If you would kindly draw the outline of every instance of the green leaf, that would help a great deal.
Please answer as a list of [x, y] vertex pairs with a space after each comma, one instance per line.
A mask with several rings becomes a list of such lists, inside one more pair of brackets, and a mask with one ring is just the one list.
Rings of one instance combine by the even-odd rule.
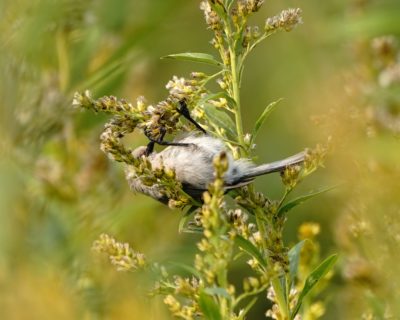
[[229, 10], [232, 5], [233, 4], [235, 0], [226, 0], [226, 4], [225, 4], [228, 10]]
[[297, 274], [299, 261], [301, 251], [307, 239], [301, 241], [291, 248], [289, 252], [288, 251], [289, 263], [289, 267], [290, 285], [292, 284]]
[[337, 187], [338, 186], [330, 186], [332, 187], [327, 187], [319, 189], [317, 191], [309, 193], [309, 194], [298, 197], [290, 201], [281, 207], [279, 209], [277, 213], [278, 216], [283, 214], [289, 211], [293, 208], [314, 197], [320, 194], [324, 193], [333, 189]]
[[300, 308], [304, 298], [313, 288], [332, 268], [336, 262], [338, 257], [337, 254], [333, 254], [326, 259], [315, 269], [310, 273], [306, 280], [302, 291], [299, 296], [298, 301], [291, 315], [291, 319], [294, 319]]
[[386, 310], [384, 301], [380, 300], [375, 294], [368, 290], [365, 294], [366, 298], [368, 302], [368, 306], [373, 310], [374, 316], [378, 319], [382, 320], [387, 319], [385, 316], [385, 312]]
[[207, 104], [204, 105], [204, 110], [207, 117], [212, 121], [214, 125], [220, 128], [223, 128], [229, 137], [233, 140], [236, 135], [236, 128], [234, 123], [232, 119], [223, 109], [219, 109], [214, 106]]
[[279, 99], [276, 101], [272, 102], [265, 108], [263, 112], [260, 116], [256, 122], [255, 126], [252, 133], [252, 136], [253, 142], [261, 127], [265, 121], [275, 108], [278, 104], [279, 102], [283, 100], [284, 99]]
[[238, 246], [248, 253], [251, 256], [257, 260], [263, 268], [266, 268], [267, 264], [264, 258], [261, 253], [252, 243], [241, 236], [238, 234], [235, 238], [235, 242], [237, 246]]
[[234, 255], [233, 260], [234, 261], [238, 260], [239, 259], [245, 255], [246, 253], [242, 251], [240, 251]]
[[213, 298], [209, 295], [206, 292], [202, 291], [199, 296], [199, 305], [204, 315], [204, 318], [210, 320], [222, 320], [222, 316], [220, 312], [219, 307]]
[[186, 224], [189, 219], [191, 214], [199, 207], [196, 206], [191, 206], [184, 214], [180, 220], [179, 223], [178, 232], [181, 233], [184, 231], [184, 228]]
[[220, 66], [222, 66], [222, 63], [218, 61], [215, 57], [209, 54], [201, 53], [192, 53], [189, 52], [185, 53], [171, 54], [163, 57], [160, 59], [172, 59], [202, 63]]
[[180, 220], [179, 222], [178, 231], [179, 233], [183, 233], [185, 230], [185, 226], [190, 217], [188, 215], [184, 215]]
[[182, 231], [183, 233], [198, 234], [203, 234], [204, 230], [203, 228], [199, 227], [191, 226], [186, 227], [188, 228], [183, 228]]
[[208, 287], [204, 289], [204, 292], [210, 295], [216, 295], [221, 296], [225, 298], [231, 299], [231, 297], [230, 295], [225, 288], [219, 287]]

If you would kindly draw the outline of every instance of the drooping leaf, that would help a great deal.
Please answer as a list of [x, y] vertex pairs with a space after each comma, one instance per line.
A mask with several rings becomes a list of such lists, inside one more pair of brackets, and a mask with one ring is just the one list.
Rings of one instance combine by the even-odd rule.
[[281, 215], [289, 211], [293, 208], [312, 198], [313, 198], [318, 195], [324, 193], [333, 189], [337, 187], [338, 186], [330, 186], [332, 187], [327, 187], [319, 189], [316, 191], [296, 198], [286, 203], [286, 204], [279, 208], [277, 215]]
[[208, 118], [212, 120], [215, 125], [220, 128], [223, 128], [227, 134], [230, 138], [234, 138], [236, 135], [236, 128], [234, 123], [231, 117], [223, 110], [219, 109], [214, 106], [207, 104], [204, 105], [204, 110]]
[[213, 297], [207, 294], [207, 293], [203, 291], [200, 293], [199, 300], [199, 305], [204, 315], [204, 318], [208, 320], [222, 320], [222, 316], [220, 312], [219, 308]]
[[302, 249], [307, 239], [299, 242], [289, 250], [288, 254], [289, 260], [289, 267], [290, 285], [292, 284], [297, 274], [300, 255]]
[[310, 273], [306, 280], [303, 288], [299, 296], [298, 301], [296, 305], [291, 314], [291, 319], [294, 319], [300, 308], [304, 298], [314, 287], [333, 267], [337, 260], [337, 254], [333, 254], [326, 259]]
[[255, 126], [252, 133], [252, 138], [254, 142], [254, 140], [263, 124], [265, 121], [275, 108], [282, 99], [279, 99], [275, 101], [270, 103], [264, 110], [256, 122]]
[[263, 268], [266, 268], [267, 264], [264, 258], [258, 249], [249, 241], [241, 236], [237, 235], [235, 238], [235, 243], [246, 252], [257, 260]]
[[195, 53], [187, 52], [185, 53], [171, 54], [163, 57], [160, 59], [173, 59], [187, 61], [202, 63], [213, 65], [222, 66], [222, 63], [218, 61], [215, 57], [209, 54], [203, 53]]

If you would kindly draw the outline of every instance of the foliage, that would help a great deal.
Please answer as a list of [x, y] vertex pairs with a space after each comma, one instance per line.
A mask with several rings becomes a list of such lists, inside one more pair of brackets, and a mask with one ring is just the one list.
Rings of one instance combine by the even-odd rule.
[[[255, 319], [278, 317], [286, 306], [301, 319], [395, 319], [399, 317], [398, 219], [399, 197], [398, 43], [400, 3], [396, 0], [333, 0], [302, 3], [303, 18], [297, 8], [279, 13], [283, 7], [293, 5], [293, 1], [271, 1], [259, 7], [262, 1], [214, 1], [202, 5], [213, 36], [211, 52], [198, 4], [183, 0], [102, 0], [90, 1], [62, 0], [0, 1], [0, 241], [0, 304], [2, 319], [171, 319], [171, 312], [185, 317], [205, 318], [239, 317]], [[158, 123], [145, 112], [158, 101], [172, 100], [162, 106], [167, 113], [160, 121], [169, 130], [168, 141], [182, 131], [194, 131], [194, 127], [175, 112], [183, 93], [193, 117], [212, 134], [225, 142], [229, 154], [261, 163], [330, 139], [328, 144], [308, 151], [310, 164], [288, 168], [281, 178], [276, 174], [257, 179], [254, 185], [221, 195], [218, 184], [211, 185], [207, 204], [194, 201], [182, 191], [172, 172], [151, 168], [146, 162], [131, 156], [130, 150], [149, 142], [143, 133], [156, 137]], [[107, 120], [109, 124], [101, 138], [102, 149], [123, 163], [134, 161], [125, 177], [145, 177], [149, 186], [160, 179], [175, 211], [147, 197], [130, 193], [121, 165], [116, 165], [99, 150], [98, 137]], [[96, 114], [70, 107], [76, 90], [84, 97]], [[112, 113], [113, 122], [99, 107], [126, 108]], [[324, 268], [334, 262], [333, 252], [339, 252], [335, 273]], [[196, 67], [202, 70], [183, 78], [175, 75], [187, 74]], [[307, 175], [323, 162], [326, 169]], [[215, 168], [222, 174], [223, 157]], [[156, 297], [147, 298], [145, 287]], [[223, 28], [229, 19], [232, 29]], [[329, 145], [330, 157], [323, 159]], [[125, 138], [115, 135], [122, 130]], [[163, 84], [168, 83], [167, 97]], [[221, 10], [221, 3], [230, 10]]]
[[[192, 279], [175, 276], [173, 281], [166, 279], [158, 283], [156, 292], [166, 295], [165, 302], [174, 316], [184, 319], [193, 319], [200, 315], [208, 319], [244, 319], [254, 303], [254, 298], [242, 306], [244, 300], [258, 295], [270, 287], [270, 298], [274, 305], [267, 314], [276, 319], [295, 319], [306, 296], [331, 268], [336, 260], [335, 255], [328, 258], [312, 271], [304, 281], [304, 288], [296, 294], [291, 292], [296, 284], [298, 258], [290, 264], [288, 250], [284, 244], [282, 235], [287, 212], [312, 196], [306, 195], [286, 204], [287, 197], [301, 181], [320, 166], [326, 153], [326, 148], [320, 146], [308, 152], [303, 166], [289, 166], [281, 173], [285, 191], [280, 201], [271, 201], [262, 194], [255, 191], [252, 185], [236, 190], [234, 198], [237, 208], [228, 209], [224, 197], [224, 174], [228, 166], [227, 155], [223, 154], [214, 159], [215, 181], [203, 195], [203, 204], [196, 214], [196, 230], [202, 231], [203, 237], [197, 244], [201, 254], [196, 255], [194, 264], [196, 271], [192, 275]], [[162, 141], [166, 133], [173, 134], [182, 130], [190, 131], [189, 127], [180, 122], [179, 105], [185, 101], [203, 128], [220, 139], [225, 141], [236, 157], [249, 157], [253, 149], [252, 136], [243, 132], [240, 90], [245, 60], [258, 43], [280, 30], [290, 31], [302, 22], [299, 9], [288, 9], [273, 17], [266, 20], [263, 31], [248, 25], [248, 18], [260, 9], [263, 1], [202, 1], [200, 7], [203, 11], [208, 28], [213, 31], [214, 36], [211, 42], [219, 54], [220, 60], [206, 53], [184, 53], [167, 56], [174, 59], [204, 63], [220, 67], [219, 71], [210, 75], [194, 71], [189, 79], [175, 77], [165, 86], [169, 91], [168, 97], [155, 105], [146, 106], [142, 97], [138, 99], [136, 106], [111, 96], [94, 100], [88, 92], [75, 94], [74, 106], [115, 115], [101, 134], [101, 149], [114, 160], [125, 163], [127, 167], [127, 178], [139, 180], [144, 193], [158, 199], [167, 199], [170, 207], [200, 206], [197, 201], [187, 196], [179, 183], [174, 183], [175, 174], [163, 168], [153, 168], [146, 155], [126, 148], [121, 139], [137, 128], [153, 141]], [[250, 256], [248, 262], [257, 277], [245, 277], [242, 293], [228, 280], [229, 266], [234, 257], [235, 243]], [[254, 130], [255, 136], [277, 101], [268, 106], [257, 121]], [[222, 91], [215, 93], [207, 89], [206, 85], [215, 78]], [[255, 218], [256, 225], [248, 221], [248, 213]], [[130, 261], [131, 257], [127, 253], [126, 260]], [[110, 255], [111, 261], [115, 261], [114, 255]]]

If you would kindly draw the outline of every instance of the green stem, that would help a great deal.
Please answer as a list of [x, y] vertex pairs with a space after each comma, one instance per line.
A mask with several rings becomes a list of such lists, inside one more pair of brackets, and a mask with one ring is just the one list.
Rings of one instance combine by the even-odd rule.
[[[241, 110], [240, 95], [240, 81], [241, 83], [240, 74], [240, 69], [239, 60], [236, 54], [235, 48], [237, 41], [236, 37], [233, 31], [233, 28], [229, 19], [225, 20], [225, 31], [227, 38], [227, 45], [229, 49], [230, 62], [231, 86], [231, 92], [232, 96], [235, 101], [235, 107], [234, 105], [235, 115], [235, 119], [236, 129], [238, 137], [238, 141], [240, 145], [244, 146], [244, 140], [242, 120]], [[247, 156], [247, 152], [241, 150], [240, 153], [246, 153], [245, 156]]]
[[241, 301], [249, 297], [254, 296], [255, 296], [261, 293], [267, 289], [269, 285], [263, 285], [263, 286], [256, 290], [249, 292], [244, 293], [239, 296], [234, 302], [233, 305], [234, 307], [238, 306]]
[[205, 87], [206, 84], [217, 77], [224, 72], [226, 71], [224, 70], [222, 70], [216, 73], [211, 75], [205, 79], [201, 87], [201, 88]]
[[[288, 320], [290, 315], [289, 307], [287, 302], [286, 293], [278, 277], [273, 276], [275, 277], [271, 280], [271, 284], [274, 290], [276, 297], [277, 302], [281, 313], [284, 320]], [[262, 236], [262, 245], [264, 253], [268, 266], [271, 267], [271, 262], [268, 255], [268, 250], [266, 242], [265, 243], [266, 231], [264, 221], [264, 211], [260, 208], [256, 208], [255, 213], [256, 221], [258, 229]]]
[[[214, 233], [215, 231], [215, 241], [214, 245], [216, 246], [216, 251], [221, 248], [221, 241], [226, 241], [221, 237], [225, 232], [223, 225], [223, 221], [220, 215], [220, 211], [218, 197], [215, 195], [213, 195], [210, 205], [210, 209], [214, 214], [213, 221], [215, 218], [214, 224], [212, 228], [215, 228]], [[231, 309], [232, 305], [228, 299], [222, 296], [218, 297], [220, 313], [223, 319], [229, 319], [231, 314]], [[228, 280], [228, 274], [226, 268], [219, 268], [217, 271], [217, 286], [224, 288], [228, 288], [229, 283]]]
[[285, 190], [284, 194], [280, 200], [278, 205], [278, 209], [277, 209], [278, 211], [280, 207], [281, 207], [288, 196], [293, 189], [292, 187], [291, 189], [285, 188]]
[[[241, 73], [244, 59], [251, 50], [245, 53], [244, 57], [240, 58], [240, 55], [237, 55], [235, 50], [237, 42], [233, 33], [230, 21], [225, 21], [225, 32], [228, 39], [227, 43], [229, 48], [230, 60], [231, 86], [231, 93], [236, 104], [235, 107], [235, 115], [236, 129], [238, 137], [238, 141], [240, 145], [244, 146], [244, 140], [242, 119], [241, 110], [240, 95]], [[290, 313], [287, 301], [287, 295], [278, 277], [274, 277], [271, 281], [271, 284], [275, 292], [278, 305], [282, 316], [284, 320], [288, 320], [290, 316]], [[262, 235], [262, 239], [263, 253], [266, 257], [267, 265], [272, 266], [269, 258], [267, 244], [265, 238], [267, 234], [266, 231], [264, 219], [264, 212], [262, 208], [258, 207], [255, 210], [256, 222], [259, 230]], [[249, 156], [247, 148], [243, 148], [239, 151], [241, 156], [245, 157]], [[250, 196], [254, 198], [255, 192], [253, 187], [251, 184], [249, 187]], [[251, 48], [252, 49], [260, 42], [267, 36], [265, 36], [254, 44]]]
[[242, 121], [241, 111], [240, 96], [240, 85], [239, 72], [237, 63], [237, 59], [234, 48], [230, 47], [230, 54], [232, 85], [232, 89], [233, 97], [236, 103], [235, 108], [235, 115], [236, 129], [238, 136], [238, 141], [240, 145], [244, 145], [244, 141]]
[[69, 84], [70, 76], [69, 72], [70, 68], [70, 63], [69, 59], [68, 54], [67, 42], [65, 34], [61, 31], [59, 31], [56, 35], [56, 44], [58, 60], [59, 68], [59, 81], [62, 92], [66, 92], [67, 89]]
[[241, 60], [241, 64], [243, 64], [249, 53], [260, 43], [266, 39], [274, 33], [266, 33], [259, 38], [246, 49], [243, 55]]

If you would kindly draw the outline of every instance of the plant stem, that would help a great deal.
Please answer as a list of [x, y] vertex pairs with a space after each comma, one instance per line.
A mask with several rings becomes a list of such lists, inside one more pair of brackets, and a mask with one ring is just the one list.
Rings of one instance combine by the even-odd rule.
[[229, 48], [230, 56], [230, 62], [232, 82], [232, 89], [233, 97], [236, 103], [235, 110], [235, 115], [236, 129], [238, 136], [238, 141], [240, 145], [244, 146], [244, 140], [242, 120], [241, 114], [240, 91], [240, 78], [239, 71], [236, 54], [234, 48], [234, 44], [231, 44]]
[[[244, 147], [239, 150], [241, 156], [245, 157], [249, 157], [249, 150], [245, 148], [244, 141], [243, 129], [240, 98], [240, 88], [243, 63], [244, 58], [245, 58], [250, 50], [242, 57], [236, 54], [236, 44], [237, 40], [232, 31], [232, 28], [229, 20], [225, 21], [225, 31], [228, 39], [227, 43], [229, 48], [230, 60], [231, 86], [231, 93], [235, 102], [235, 117], [236, 129], [238, 137], [238, 143]], [[284, 320], [289, 320], [290, 314], [289, 308], [287, 302], [287, 295], [278, 277], [274, 277], [271, 281], [271, 284], [274, 290], [279, 308], [282, 316]], [[258, 206], [255, 210], [256, 221], [259, 231], [262, 235], [263, 254], [266, 258], [267, 264], [271, 267], [272, 265], [269, 258], [267, 244], [265, 240], [266, 234], [265, 222], [263, 209]], [[255, 197], [255, 190], [251, 184], [249, 187], [250, 196]], [[255, 43], [251, 49], [263, 40], [261, 39]]]
[[[282, 316], [284, 320], [288, 320], [290, 313], [289, 308], [287, 302], [286, 294], [278, 277], [274, 276], [275, 277], [271, 280], [271, 284], [274, 290], [279, 308]], [[266, 235], [266, 231], [264, 221], [264, 211], [260, 208], [256, 208], [255, 213], [256, 221], [258, 229], [262, 236], [262, 244], [265, 257], [268, 266], [271, 267], [271, 262], [268, 255], [268, 249], [265, 240]]]

